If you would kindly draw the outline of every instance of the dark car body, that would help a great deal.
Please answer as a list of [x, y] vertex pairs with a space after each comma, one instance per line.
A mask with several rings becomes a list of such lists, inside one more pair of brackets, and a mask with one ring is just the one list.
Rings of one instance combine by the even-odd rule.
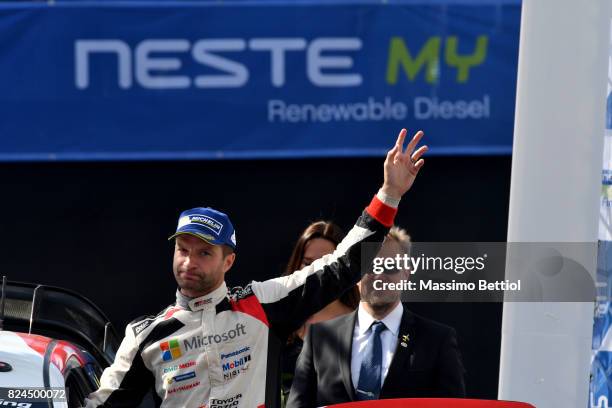
[[[112, 363], [119, 344], [117, 334], [109, 321], [100, 309], [89, 300], [78, 294], [62, 288], [25, 283], [9, 282], [4, 287], [3, 302], [0, 302], [0, 317], [3, 321], [0, 336], [0, 405], [24, 407], [80, 407], [88, 394], [97, 389], [103, 369]], [[35, 390], [36, 396], [42, 397], [54, 395], [55, 399], [28, 398], [23, 395], [23, 388]]]

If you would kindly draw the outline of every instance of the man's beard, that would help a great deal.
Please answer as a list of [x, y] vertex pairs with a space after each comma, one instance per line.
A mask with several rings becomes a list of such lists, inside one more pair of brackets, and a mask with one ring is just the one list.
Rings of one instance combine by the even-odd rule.
[[191, 291], [198, 292], [202, 292], [207, 289], [209, 285], [202, 279], [195, 280], [178, 278], [176, 277], [177, 283], [180, 289], [185, 289]]
[[374, 308], [379, 307], [383, 307], [394, 304], [398, 301], [400, 297], [396, 291], [381, 291], [371, 290], [362, 295], [362, 300], [370, 304]]
[[175, 274], [175, 279], [177, 282], [178, 287], [182, 290], [186, 290], [193, 293], [208, 293], [214, 289], [218, 282], [214, 280], [211, 276], [206, 277], [204, 276], [200, 276], [196, 279], [186, 279], [179, 276]]
[[393, 303], [376, 303], [378, 304], [369, 303], [370, 308], [374, 311], [375, 315], [379, 316], [383, 316], [387, 315], [387, 312], [391, 310], [391, 309], [395, 307], [395, 302], [391, 302]]
[[385, 309], [385, 308], [395, 304], [400, 298], [400, 292], [395, 290], [375, 290], [372, 285], [373, 285], [373, 281], [369, 281], [366, 286], [362, 285], [362, 289], [360, 292], [361, 296], [361, 300], [367, 302], [374, 309], [380, 308]]

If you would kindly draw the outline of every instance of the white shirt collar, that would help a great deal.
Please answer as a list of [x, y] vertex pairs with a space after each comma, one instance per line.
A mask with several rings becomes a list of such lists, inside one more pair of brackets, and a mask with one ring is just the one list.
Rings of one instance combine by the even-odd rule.
[[[403, 307], [401, 301], [386, 317], [381, 320], [389, 331], [395, 336], [398, 336], [401, 320], [403, 313]], [[364, 302], [360, 302], [357, 314], [357, 322], [359, 334], [364, 334], [375, 320], [373, 316], [368, 313], [363, 306]]]
[[[192, 298], [187, 297], [180, 292], [180, 290], [177, 290], [177, 304], [192, 311], [204, 310], [205, 309], [213, 308], [227, 296], [227, 287], [224, 281], [219, 287], [210, 293], [206, 295], [200, 297]], [[184, 304], [186, 301], [187, 305]]]

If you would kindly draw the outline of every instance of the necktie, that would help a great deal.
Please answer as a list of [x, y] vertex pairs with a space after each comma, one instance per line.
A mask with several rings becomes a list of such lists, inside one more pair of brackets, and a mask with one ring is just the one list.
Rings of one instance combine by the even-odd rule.
[[364, 357], [362, 361], [356, 392], [356, 396], [358, 400], [371, 400], [378, 399], [380, 392], [382, 368], [382, 344], [380, 335], [382, 331], [386, 329], [385, 325], [381, 322], [377, 321], [370, 326], [371, 333], [368, 343], [364, 352]]

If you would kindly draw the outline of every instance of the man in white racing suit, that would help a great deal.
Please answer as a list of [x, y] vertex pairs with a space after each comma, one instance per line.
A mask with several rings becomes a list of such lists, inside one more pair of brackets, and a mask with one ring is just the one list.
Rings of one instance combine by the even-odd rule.
[[173, 268], [178, 287], [175, 303], [156, 315], [137, 319], [127, 325], [124, 337], [113, 364], [104, 371], [99, 389], [86, 399], [86, 407], [136, 407], [149, 390], [153, 388], [156, 404], [163, 407], [254, 408], [278, 406], [279, 349], [284, 339], [310, 316], [334, 300], [361, 279], [361, 262], [372, 262], [366, 255], [362, 260], [361, 243], [381, 243], [393, 222], [400, 199], [410, 188], [424, 162], [421, 157], [428, 147], [415, 148], [424, 133], [418, 132], [404, 150], [406, 130], [402, 129], [395, 145], [388, 153], [384, 165], [384, 183], [355, 225], [333, 253], [290, 275], [228, 290], [223, 277], [235, 260], [236, 241], [234, 228], [226, 214], [209, 208], [195, 208], [181, 213], [176, 233], [169, 239], [175, 239]]

